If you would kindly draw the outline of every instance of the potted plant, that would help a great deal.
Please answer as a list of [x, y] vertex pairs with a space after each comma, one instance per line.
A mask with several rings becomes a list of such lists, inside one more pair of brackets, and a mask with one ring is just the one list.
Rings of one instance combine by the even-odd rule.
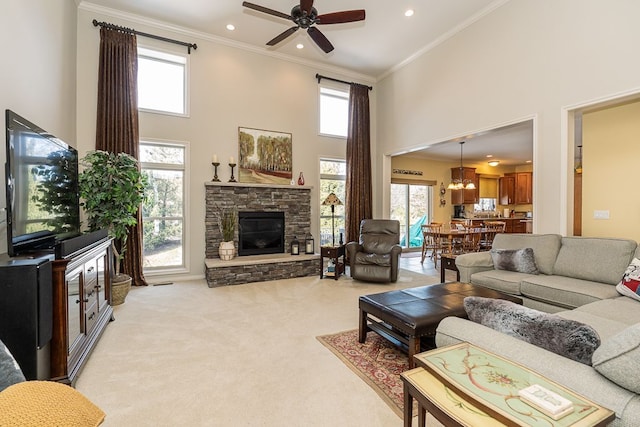
[[221, 260], [229, 260], [233, 259], [235, 252], [234, 238], [237, 221], [237, 211], [234, 207], [229, 209], [221, 209], [216, 212], [219, 227], [223, 240], [219, 246], [219, 255]]
[[89, 230], [108, 229], [109, 236], [113, 238], [112, 247], [114, 258], [115, 275], [112, 279], [112, 305], [123, 304], [131, 285], [131, 276], [121, 273], [121, 262], [125, 253], [129, 227], [137, 224], [137, 212], [144, 199], [144, 192], [147, 182], [146, 178], [139, 169], [138, 161], [133, 157], [124, 153], [115, 154], [100, 150], [96, 150], [88, 153], [80, 162], [84, 169], [79, 175], [79, 188], [83, 206], [87, 215]]

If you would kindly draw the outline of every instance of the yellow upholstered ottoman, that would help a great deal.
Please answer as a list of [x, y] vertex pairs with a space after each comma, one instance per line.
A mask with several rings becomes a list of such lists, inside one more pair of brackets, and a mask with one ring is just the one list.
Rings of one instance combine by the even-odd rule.
[[60, 383], [45, 381], [25, 381], [13, 385], [0, 392], [0, 426], [4, 427], [23, 426], [71, 427], [76, 426], [98, 426], [104, 421], [105, 413], [80, 393], [71, 387]]

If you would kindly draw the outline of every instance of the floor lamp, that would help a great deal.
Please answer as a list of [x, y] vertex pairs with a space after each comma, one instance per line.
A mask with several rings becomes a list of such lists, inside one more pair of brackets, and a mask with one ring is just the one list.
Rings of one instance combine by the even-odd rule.
[[331, 206], [332, 220], [332, 246], [336, 247], [335, 246], [335, 227], [334, 223], [335, 215], [335, 206], [343, 205], [339, 198], [332, 191], [322, 203], [323, 206]]

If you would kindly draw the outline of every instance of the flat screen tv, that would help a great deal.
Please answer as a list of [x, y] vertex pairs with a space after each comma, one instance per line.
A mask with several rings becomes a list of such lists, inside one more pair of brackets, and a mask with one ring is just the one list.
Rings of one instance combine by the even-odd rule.
[[7, 236], [8, 252], [10, 256], [53, 248], [57, 242], [80, 234], [78, 178], [78, 155], [77, 150], [10, 110], [6, 110], [6, 159], [5, 170], [6, 186]]

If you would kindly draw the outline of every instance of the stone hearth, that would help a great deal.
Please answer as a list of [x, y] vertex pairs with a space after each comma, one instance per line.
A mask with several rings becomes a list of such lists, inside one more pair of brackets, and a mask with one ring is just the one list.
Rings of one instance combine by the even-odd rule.
[[320, 254], [308, 255], [304, 254], [296, 256], [288, 254], [271, 254], [269, 255], [260, 255], [237, 257], [229, 261], [223, 261], [219, 259], [209, 259], [205, 260], [206, 270], [206, 279], [209, 287], [216, 287], [262, 281], [285, 279], [319, 274], [320, 268], [319, 264]]
[[[205, 234], [206, 247], [205, 254], [206, 279], [210, 287], [305, 276], [319, 274], [319, 254], [292, 256], [287, 253], [258, 256], [247, 256], [237, 257], [230, 261], [220, 261], [217, 247], [222, 240], [215, 212], [220, 209], [226, 209], [234, 207], [239, 211], [285, 212], [285, 250], [288, 251], [289, 246], [294, 237], [301, 241], [302, 248], [306, 236], [310, 234], [311, 210], [311, 186], [205, 182], [206, 197]], [[237, 228], [234, 239], [237, 253]]]

